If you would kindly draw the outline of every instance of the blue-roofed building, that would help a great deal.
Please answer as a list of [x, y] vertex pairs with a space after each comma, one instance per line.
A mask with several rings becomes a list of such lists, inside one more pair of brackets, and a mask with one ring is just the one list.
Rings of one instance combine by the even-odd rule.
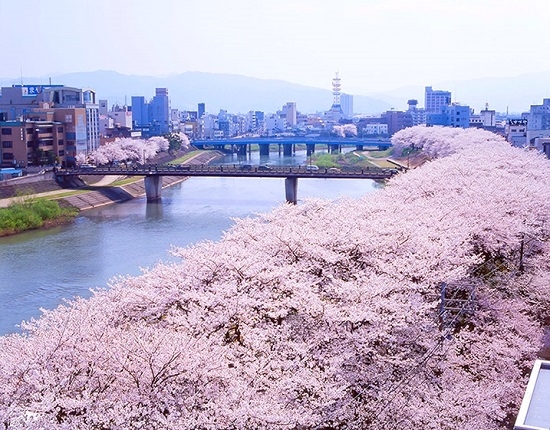
[[453, 127], [468, 128], [470, 123], [470, 107], [463, 105], [453, 104], [446, 106], [441, 106], [439, 112], [431, 113], [426, 112], [426, 126], [448, 126]]

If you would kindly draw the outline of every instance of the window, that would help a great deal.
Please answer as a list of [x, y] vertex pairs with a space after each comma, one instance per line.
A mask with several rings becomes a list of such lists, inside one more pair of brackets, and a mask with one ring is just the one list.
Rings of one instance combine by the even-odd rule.
[[1, 130], [1, 134], [4, 135], [12, 135], [12, 129], [10, 128], [2, 128]]
[[2, 155], [2, 159], [5, 160], [13, 160], [14, 158], [14, 154], [12, 153], [8, 153], [4, 152]]
[[62, 126], [58, 126], [60, 127], [57, 127], [57, 132], [59, 133], [63, 133], [63, 129], [64, 130]]
[[3, 141], [2, 143], [2, 147], [5, 148], [12, 148], [13, 146], [12, 141]]
[[61, 139], [59, 140], [58, 141], [58, 146], [62, 146], [64, 145], [64, 141]]
[[64, 150], [59, 150], [58, 156], [59, 155], [60, 156], [64, 156]]
[[27, 128], [26, 131], [27, 134], [32, 134], [33, 132], [33, 128]]

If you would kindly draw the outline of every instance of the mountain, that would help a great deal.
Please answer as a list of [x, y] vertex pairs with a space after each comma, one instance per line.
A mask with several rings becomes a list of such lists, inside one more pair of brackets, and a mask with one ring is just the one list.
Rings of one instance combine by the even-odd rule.
[[[25, 78], [25, 82], [31, 84], [60, 84], [81, 88], [91, 88], [95, 90], [98, 99], [106, 99], [110, 105], [117, 104], [131, 104], [131, 96], [143, 96], [150, 100], [155, 94], [155, 88], [167, 88], [172, 108], [183, 110], [197, 110], [197, 103], [205, 102], [207, 112], [218, 113], [221, 108], [231, 113], [244, 113], [255, 110], [271, 113], [281, 109], [286, 102], [296, 102], [298, 112], [309, 113], [329, 110], [333, 98], [331, 89], [322, 89], [276, 80], [260, 79], [236, 75], [195, 72], [188, 72], [172, 76], [160, 77], [126, 75], [111, 71], [96, 71], [60, 75], [49, 78]], [[378, 113], [391, 108], [389, 103], [366, 96], [354, 96], [354, 111], [364, 113]], [[0, 80], [4, 86], [14, 84], [13, 80]]]
[[[110, 104], [131, 104], [131, 96], [143, 96], [148, 100], [155, 96], [155, 87], [167, 87], [172, 107], [182, 110], [197, 110], [197, 103], [205, 102], [208, 113], [218, 113], [221, 108], [231, 113], [244, 113], [254, 109], [270, 113], [281, 109], [289, 101], [296, 102], [298, 111], [305, 113], [323, 112], [329, 109], [333, 98], [331, 90], [312, 87], [276, 80], [261, 79], [236, 75], [190, 72], [162, 77], [127, 75], [112, 71], [95, 71], [74, 73], [48, 77], [24, 78], [24, 84], [60, 84], [82, 88], [95, 89], [98, 99], [107, 99]], [[471, 107], [478, 113], [488, 103], [490, 109], [494, 109], [498, 112], [520, 113], [529, 110], [530, 104], [541, 104], [543, 98], [549, 97], [550, 83], [550, 70], [505, 78], [485, 78], [472, 80], [426, 83], [434, 89], [452, 91], [452, 100]], [[406, 110], [408, 99], [417, 99], [421, 108], [424, 104], [424, 86], [408, 86], [369, 95], [354, 95], [354, 113], [376, 114], [391, 109]], [[0, 79], [0, 85], [5, 86], [20, 83], [20, 79]]]
[[[520, 75], [515, 77], [497, 78], [484, 78], [462, 81], [442, 81], [434, 84], [428, 83], [435, 90], [441, 90], [452, 91], [452, 101], [467, 105], [474, 109], [476, 113], [485, 108], [486, 102], [490, 108], [502, 113], [518, 114], [529, 110], [531, 104], [542, 104], [542, 100], [549, 97], [550, 83], [550, 71], [544, 71]], [[370, 94], [375, 98], [387, 102], [398, 110], [407, 109], [407, 99], [417, 99], [422, 108], [424, 104], [424, 86], [409, 86], [382, 93]]]

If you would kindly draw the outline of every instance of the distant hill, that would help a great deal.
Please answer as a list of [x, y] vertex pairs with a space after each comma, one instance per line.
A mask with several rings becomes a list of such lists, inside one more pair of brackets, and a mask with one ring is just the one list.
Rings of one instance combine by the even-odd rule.
[[[490, 108], [502, 113], [519, 113], [529, 111], [530, 105], [535, 104], [542, 104], [542, 99], [550, 97], [550, 71], [527, 74], [505, 78], [486, 78], [463, 81], [444, 81], [437, 83], [426, 83], [435, 90], [446, 90], [452, 92], [452, 101], [467, 105], [474, 109], [476, 113], [485, 108], [487, 102]], [[387, 92], [370, 94], [374, 98], [385, 101], [397, 110], [403, 110], [407, 108], [407, 99], [417, 99], [420, 107], [424, 107], [424, 86], [409, 86], [395, 89]]]
[[[99, 99], [108, 99], [109, 105], [131, 103], [131, 96], [143, 96], [150, 100], [155, 94], [155, 87], [168, 87], [172, 107], [182, 110], [197, 110], [197, 103], [204, 102], [208, 113], [218, 113], [221, 108], [231, 113], [245, 113], [251, 110], [258, 110], [271, 113], [281, 109], [284, 104], [290, 101], [296, 102], [298, 111], [305, 113], [323, 112], [329, 109], [332, 103], [332, 90], [312, 87], [276, 80], [269, 80], [235, 75], [198, 72], [188, 72], [172, 76], [158, 77], [121, 74], [113, 71], [94, 71], [35, 78], [24, 78], [24, 84], [46, 84], [50, 82], [83, 88], [91, 88], [95, 90]], [[487, 78], [463, 81], [445, 81], [427, 84], [436, 89], [452, 91], [452, 100], [472, 107], [477, 113], [487, 104], [498, 112], [520, 113], [529, 110], [530, 104], [541, 104], [543, 98], [550, 97], [550, 71], [505, 78]], [[410, 86], [368, 95], [354, 95], [354, 113], [377, 114], [390, 109], [406, 110], [408, 99], [417, 99], [421, 108], [424, 104], [424, 86]], [[8, 86], [14, 83], [20, 83], [21, 79], [0, 79], [0, 85]]]
[[[221, 108], [231, 113], [244, 113], [255, 110], [271, 113], [281, 109], [286, 102], [296, 102], [298, 111], [305, 113], [311, 113], [325, 111], [331, 107], [333, 95], [330, 89], [322, 89], [295, 84], [279, 80], [266, 80], [235, 75], [194, 72], [188, 72], [172, 76], [160, 77], [125, 75], [111, 71], [94, 71], [51, 76], [51, 83], [82, 88], [93, 88], [96, 92], [98, 99], [108, 99], [109, 105], [131, 103], [131, 96], [143, 96], [150, 100], [155, 94], [155, 87], [167, 87], [172, 107], [182, 110], [197, 110], [197, 103], [205, 102], [207, 112], [218, 113]], [[391, 106], [386, 102], [365, 96], [354, 96], [354, 111], [362, 113], [377, 113], [388, 110]], [[50, 77], [24, 78], [24, 83], [49, 84]], [[0, 84], [8, 86], [21, 80], [1, 79]]]

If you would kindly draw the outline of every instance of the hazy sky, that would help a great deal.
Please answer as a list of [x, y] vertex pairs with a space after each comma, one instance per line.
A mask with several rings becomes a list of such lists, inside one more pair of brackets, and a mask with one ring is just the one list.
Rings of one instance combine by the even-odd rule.
[[46, 77], [68, 72], [112, 70], [127, 74], [159, 76], [194, 71], [235, 74], [261, 78], [275, 79], [324, 88], [328, 87], [335, 72], [339, 71], [344, 92], [359, 94], [388, 90], [410, 85], [434, 85], [442, 81], [515, 76], [535, 71], [550, 71], [549, 0], [240, 0], [0, 0], [0, 78]]

